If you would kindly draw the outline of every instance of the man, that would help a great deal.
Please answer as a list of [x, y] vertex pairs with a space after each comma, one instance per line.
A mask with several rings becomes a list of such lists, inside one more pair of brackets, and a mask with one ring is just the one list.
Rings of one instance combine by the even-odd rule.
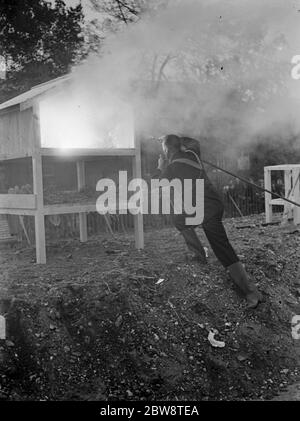
[[[263, 298], [254, 284], [249, 278], [243, 266], [228, 239], [222, 220], [224, 209], [223, 203], [209, 180], [204, 170], [198, 162], [196, 154], [187, 151], [183, 152], [181, 146], [181, 141], [179, 137], [175, 135], [169, 135], [164, 138], [162, 145], [165, 158], [160, 157], [158, 167], [158, 174], [160, 179], [164, 178], [169, 180], [180, 179], [183, 186], [184, 180], [188, 179], [193, 181], [193, 196], [196, 192], [195, 185], [198, 178], [204, 179], [204, 219], [202, 225], [204, 231], [213, 251], [220, 262], [229, 272], [232, 279], [245, 295], [249, 308], [255, 308]], [[204, 250], [202, 245], [195, 231], [195, 226], [186, 225], [186, 214], [182, 213], [178, 215], [174, 215], [174, 224], [183, 236], [188, 248], [193, 252], [196, 259], [203, 263], [206, 261]]]

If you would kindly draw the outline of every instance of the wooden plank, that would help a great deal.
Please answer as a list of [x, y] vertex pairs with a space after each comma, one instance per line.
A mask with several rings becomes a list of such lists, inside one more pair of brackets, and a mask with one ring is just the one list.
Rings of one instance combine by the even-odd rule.
[[[272, 197], [270, 193], [265, 192], [265, 209], [266, 219], [266, 223], [268, 223], [272, 222], [272, 206], [270, 202], [271, 202]], [[264, 185], [265, 189], [270, 190], [271, 190], [271, 172], [268, 168], [264, 168]]]
[[[32, 124], [31, 128], [32, 132], [33, 144], [34, 148], [33, 149], [34, 154], [41, 156], [41, 134], [40, 117], [40, 113], [39, 104], [36, 104], [31, 110], [32, 114], [32, 118], [31, 120]], [[28, 112], [28, 111], [29, 110], [25, 111]]]
[[[134, 221], [135, 241], [135, 245], [137, 249], [143, 249], [144, 247], [144, 233], [143, 214], [139, 214], [134, 216]], [[141, 149], [140, 142], [136, 134], [135, 137], [135, 152], [136, 150], [135, 156], [133, 160], [133, 177], [141, 179], [142, 178], [141, 161]]]
[[292, 186], [292, 171], [289, 169], [287, 169], [284, 174], [284, 178], [285, 192], [285, 197], [288, 198], [290, 197]]
[[285, 202], [284, 200], [280, 199], [272, 199], [270, 202], [270, 204], [275, 205], [280, 205], [284, 206]]
[[32, 156], [32, 153], [30, 152], [26, 153], [18, 153], [4, 154], [0, 154], [0, 161], [11, 160], [20, 159], [30, 157]]
[[74, 148], [64, 149], [46, 148], [42, 148], [40, 153], [44, 156], [48, 156], [77, 157], [83, 157], [106, 156], [135, 156], [135, 149], [88, 149]]
[[[292, 172], [290, 168], [287, 168], [284, 173], [285, 196], [285, 197], [291, 200], [292, 186]], [[292, 207], [290, 203], [286, 202], [285, 201], [284, 208], [283, 219], [286, 221], [291, 218], [292, 218]]]
[[0, 194], [0, 208], [15, 209], [36, 209], [37, 203], [37, 197], [36, 195], [26, 194]]
[[80, 191], [84, 188], [86, 187], [85, 167], [85, 162], [81, 160], [82, 161], [78, 161], [76, 165], [77, 165], [77, 177], [78, 191]]
[[28, 232], [25, 225], [23, 216], [20, 216], [19, 214], [19, 218], [20, 224], [22, 228], [24, 233], [29, 246], [31, 246], [31, 241], [29, 237]]
[[0, 112], [0, 117], [8, 114], [12, 112], [19, 112], [20, 110], [20, 105], [18, 104], [14, 105], [13, 105], [7, 108], [1, 109]]
[[37, 211], [35, 215], [35, 228], [36, 250], [36, 259], [38, 264], [46, 264], [46, 249], [45, 226], [44, 208], [43, 185], [42, 158], [39, 152], [41, 141], [40, 136], [39, 115], [39, 111], [38, 107], [35, 107], [34, 112], [34, 130], [35, 152], [33, 159], [32, 157], [33, 167], [33, 179], [34, 193], [37, 197]]
[[[79, 191], [86, 187], [85, 166], [85, 165], [84, 161], [78, 161], [77, 164], [77, 175], [78, 191]], [[79, 217], [80, 237], [80, 241], [83, 242], [87, 242], [88, 238], [87, 219], [87, 213], [79, 213]]]
[[33, 137], [34, 135], [32, 114], [32, 110], [28, 110], [23, 112], [18, 111], [14, 111], [4, 115], [0, 116], [0, 155], [5, 157], [6, 160], [9, 156], [15, 157], [21, 157], [31, 155], [34, 147], [34, 141]]
[[20, 109], [21, 111], [25, 111], [29, 109], [34, 108], [41, 99], [47, 95], [48, 91], [44, 91], [46, 92], [43, 92], [38, 95], [37, 95], [33, 98], [27, 100], [21, 103], [20, 104]]
[[37, 212], [35, 216], [35, 228], [36, 250], [36, 260], [38, 264], [46, 264], [46, 249], [45, 228], [45, 224], [44, 215], [39, 212]]
[[[293, 172], [294, 192], [293, 199], [296, 203], [300, 203], [300, 169], [294, 167]], [[294, 206], [293, 211], [294, 222], [296, 226], [297, 225], [300, 224], [300, 207]]]
[[[20, 136], [20, 150], [24, 151], [26, 155], [32, 155], [35, 150], [36, 138], [37, 135], [35, 130], [39, 130], [38, 122], [35, 121], [36, 116], [34, 113], [34, 109], [28, 109], [28, 110], [20, 112], [19, 116], [20, 118], [20, 125], [21, 129]], [[25, 144], [25, 149], [24, 147]]]
[[44, 215], [57, 215], [83, 213], [96, 212], [96, 204], [62, 204], [58, 205], [45, 205], [43, 211]]
[[300, 164], [285, 164], [281, 165], [269, 166], [265, 167], [265, 169], [275, 171], [280, 170], [278, 171], [292, 170], [294, 168], [300, 168]]
[[80, 241], [84, 243], [85, 242], [87, 242], [88, 238], [87, 218], [87, 213], [79, 213], [79, 219], [80, 237]]
[[[69, 204], [49, 205], [45, 205], [43, 211], [44, 215], [58, 215], [67, 214], [86, 213], [97, 212], [96, 203], [95, 204], [89, 203], [91, 204]], [[117, 211], [121, 209], [127, 209], [128, 207], [127, 203], [121, 203], [121, 204], [112, 208], [111, 211], [113, 212]], [[130, 208], [133, 209], [135, 208]]]
[[71, 148], [67, 149], [47, 148], [41, 148], [41, 152], [42, 156], [73, 157], [83, 157], [106, 156], [135, 156], [135, 150], [133, 149], [91, 149]]
[[36, 214], [36, 210], [22, 209], [21, 208], [15, 209], [4, 208], [0, 208], [0, 214], [3, 215], [16, 215], [31, 216], [35, 216]]

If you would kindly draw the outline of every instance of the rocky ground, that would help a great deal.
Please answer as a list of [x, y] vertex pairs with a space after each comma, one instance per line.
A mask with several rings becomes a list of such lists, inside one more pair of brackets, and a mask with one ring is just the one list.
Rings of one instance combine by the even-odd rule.
[[[48, 248], [48, 265], [40, 266], [34, 263], [34, 250], [2, 246], [0, 253], [1, 314], [5, 316], [7, 324], [7, 340], [0, 340], [0, 400], [263, 400], [269, 400], [288, 392], [288, 386], [300, 381], [300, 340], [293, 339], [291, 333], [291, 320], [294, 315], [300, 315], [300, 231], [292, 226], [262, 226], [263, 216], [226, 220], [226, 228], [232, 241], [248, 271], [256, 281], [264, 296], [264, 302], [255, 310], [247, 310], [244, 302], [225, 272], [209, 249], [209, 263], [206, 267], [190, 263], [187, 259], [185, 246], [181, 237], [172, 228], [146, 233], [146, 247], [144, 251], [135, 251], [132, 236], [121, 236], [92, 239], [86, 244], [73, 241], [51, 244]], [[214, 332], [216, 340], [226, 343], [224, 347], [214, 347], [208, 339], [209, 332]], [[203, 234], [199, 231], [204, 243], [208, 246]]]

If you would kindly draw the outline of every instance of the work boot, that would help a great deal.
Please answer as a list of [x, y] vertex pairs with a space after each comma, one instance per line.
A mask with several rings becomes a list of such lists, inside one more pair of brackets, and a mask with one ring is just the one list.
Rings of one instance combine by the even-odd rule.
[[244, 294], [248, 305], [246, 306], [249, 308], [255, 308], [262, 300], [262, 296], [254, 284], [252, 280], [250, 280], [248, 276], [244, 267], [241, 262], [236, 262], [227, 268], [231, 277], [233, 281], [240, 289]]

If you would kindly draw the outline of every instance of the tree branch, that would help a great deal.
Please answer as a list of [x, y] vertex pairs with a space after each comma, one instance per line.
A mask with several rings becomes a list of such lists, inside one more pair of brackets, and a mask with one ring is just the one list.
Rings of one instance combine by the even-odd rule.
[[156, 90], [160, 89], [159, 88], [160, 83], [162, 78], [164, 69], [169, 61], [170, 61], [171, 57], [171, 56], [169, 53], [163, 62], [161, 66], [159, 71], [158, 78], [156, 86]]
[[118, 5], [119, 10], [122, 18], [126, 25], [128, 23], [127, 19], [123, 11], [122, 7], [122, 3], [118, 0], [116, 0]]
[[152, 66], [152, 72], [151, 70], [152, 79], [152, 83], [154, 83], [155, 79], [155, 72], [157, 60], [158, 56], [157, 58], [157, 54], [155, 54]]
[[126, 9], [131, 13], [135, 15], [136, 16], [140, 15], [139, 14], [137, 11], [132, 8], [127, 4], [120, 0], [116, 0], [118, 4], [122, 6]]

